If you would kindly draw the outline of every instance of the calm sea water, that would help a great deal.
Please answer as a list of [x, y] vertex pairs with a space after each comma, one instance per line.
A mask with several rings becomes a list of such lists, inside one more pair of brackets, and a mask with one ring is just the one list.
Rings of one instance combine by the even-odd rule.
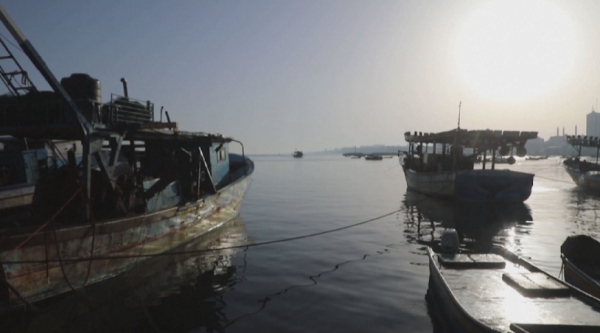
[[[425, 198], [407, 192], [404, 177], [396, 157], [377, 161], [331, 156], [306, 155], [298, 160], [290, 155], [254, 156], [256, 170], [240, 211], [241, 218], [185, 247], [190, 253], [153, 259], [122, 276], [43, 304], [39, 313], [34, 315], [19, 312], [4, 320], [3, 328], [21, 332], [206, 332], [443, 332], [444, 328], [433, 319], [436, 307], [426, 301], [429, 274], [425, 249], [428, 242], [438, 239], [445, 228], [456, 228], [464, 239], [483, 249], [494, 243], [505, 245], [555, 276], [560, 274], [559, 247], [568, 235], [584, 233], [598, 237], [600, 231], [597, 210], [600, 206], [600, 197], [588, 194], [577, 189], [555, 157], [540, 161], [518, 161], [516, 165], [499, 167], [536, 173], [532, 196], [523, 205], [466, 205]], [[198, 249], [228, 247], [252, 243], [253, 246], [210, 252], [192, 252]], [[297, 239], [293, 238], [312, 234], [318, 235]], [[326, 231], [353, 226], [333, 232]]]

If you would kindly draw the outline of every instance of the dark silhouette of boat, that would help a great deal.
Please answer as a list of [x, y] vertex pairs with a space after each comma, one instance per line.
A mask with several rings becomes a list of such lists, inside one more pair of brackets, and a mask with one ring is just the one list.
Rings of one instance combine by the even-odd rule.
[[301, 151], [296, 151], [293, 153], [293, 157], [298, 158], [304, 157], [303, 156], [303, 152]]
[[365, 160], [381, 160], [384, 158], [380, 155], [374, 154], [367, 154], [369, 155], [365, 155]]
[[[437, 133], [405, 132], [405, 139], [409, 144], [409, 150], [405, 152], [401, 160], [408, 188], [415, 191], [432, 196], [448, 197], [469, 201], [496, 201], [523, 202], [530, 196], [533, 183], [533, 174], [508, 170], [495, 170], [496, 158], [496, 149], [502, 155], [512, 154], [507, 159], [508, 164], [512, 164], [516, 161], [511, 152], [516, 151], [516, 156], [523, 157], [526, 153], [525, 144], [527, 140], [537, 138], [537, 132], [524, 132], [481, 130], [467, 130], [458, 128], [450, 131]], [[486, 155], [489, 150], [493, 151], [490, 169], [486, 169]], [[481, 154], [482, 169], [474, 169], [474, 163]], [[432, 150], [428, 149], [428, 144], [432, 144]], [[470, 154], [465, 153], [469, 150]]]
[[565, 281], [600, 299], [600, 242], [588, 235], [576, 235], [568, 237], [561, 246], [561, 258], [563, 263], [564, 275]]
[[[161, 254], [196, 238], [236, 217], [254, 168], [253, 162], [245, 156], [241, 142], [219, 134], [181, 131], [165, 111], [167, 122], [156, 121], [154, 103], [128, 97], [126, 80], [122, 79], [124, 92], [122, 96], [113, 94], [110, 101], [101, 101], [100, 82], [86, 74], [75, 74], [58, 81], [33, 47], [0, 5], [0, 15], [7, 28], [52, 89], [44, 92], [37, 91], [24, 71], [8, 72], [0, 69], [0, 76], [12, 95], [0, 97], [0, 136], [22, 141], [51, 143], [57, 140], [73, 141], [79, 143], [61, 155], [62, 163], [40, 163], [32, 203], [0, 211], [0, 309], [23, 304], [33, 308], [32, 302], [81, 288], [114, 276], [131, 268], [149, 256]], [[241, 144], [241, 155], [228, 152], [231, 143]], [[5, 57], [20, 66], [5, 46], [9, 55]], [[35, 155], [39, 162], [46, 161], [44, 156]]]

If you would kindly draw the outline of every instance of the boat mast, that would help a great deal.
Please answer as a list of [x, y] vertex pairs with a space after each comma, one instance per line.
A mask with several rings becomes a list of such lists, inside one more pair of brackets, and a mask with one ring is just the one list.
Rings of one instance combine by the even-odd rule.
[[457, 128], [460, 129], [460, 121], [461, 111], [461, 107], [462, 101], [460, 101], [459, 104], [458, 122], [458, 124]]
[[458, 121], [457, 128], [452, 147], [453, 168], [453, 170], [457, 170], [457, 166], [458, 148], [457, 146], [459, 142], [458, 138], [460, 131], [460, 114], [462, 101], [460, 101], [459, 104], [459, 108]]

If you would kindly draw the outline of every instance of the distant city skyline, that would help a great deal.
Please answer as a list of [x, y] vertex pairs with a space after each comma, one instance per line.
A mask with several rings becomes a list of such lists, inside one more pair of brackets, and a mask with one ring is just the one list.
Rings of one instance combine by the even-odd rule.
[[[554, 136], [557, 125], [573, 135], [577, 125], [582, 133], [587, 115], [600, 96], [600, 40], [596, 37], [600, 28], [600, 2], [591, 0], [473, 1], [469, 0], [431, 1], [401, 0], [364, 1], [360, 0], [298, 1], [259, 0], [250, 2], [228, 1], [186, 1], [118, 0], [41, 2], [32, 0], [20, 0], [3, 5], [58, 79], [77, 73], [86, 73], [101, 81], [103, 101], [108, 101], [112, 93], [122, 94], [121, 78], [127, 78], [130, 97], [154, 102], [158, 110], [163, 105], [182, 130], [214, 132], [232, 136], [242, 141], [249, 153], [290, 153], [295, 150], [318, 151], [346, 145], [374, 144], [404, 145], [404, 131], [440, 132], [457, 127], [458, 105], [462, 102], [460, 127], [470, 129], [537, 131], [542, 138]], [[20, 51], [10, 46], [39, 89], [49, 89], [43, 79]], [[1, 34], [12, 43], [9, 33], [2, 28]]]
[[589, 136], [593, 136], [597, 137], [600, 136], [600, 113], [595, 112], [595, 110], [592, 110], [586, 117], [586, 135]]

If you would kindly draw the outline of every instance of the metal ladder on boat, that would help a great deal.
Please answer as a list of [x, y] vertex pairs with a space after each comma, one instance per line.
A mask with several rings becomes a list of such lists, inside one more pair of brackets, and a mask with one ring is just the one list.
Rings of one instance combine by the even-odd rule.
[[[33, 91], [37, 91], [37, 89], [29, 79], [27, 73], [18, 62], [10, 50], [1, 36], [0, 37], [0, 42], [5, 51], [5, 55], [0, 54], [0, 77], [11, 93], [15, 96], [23, 95]], [[10, 71], [6, 69], [10, 67]]]

